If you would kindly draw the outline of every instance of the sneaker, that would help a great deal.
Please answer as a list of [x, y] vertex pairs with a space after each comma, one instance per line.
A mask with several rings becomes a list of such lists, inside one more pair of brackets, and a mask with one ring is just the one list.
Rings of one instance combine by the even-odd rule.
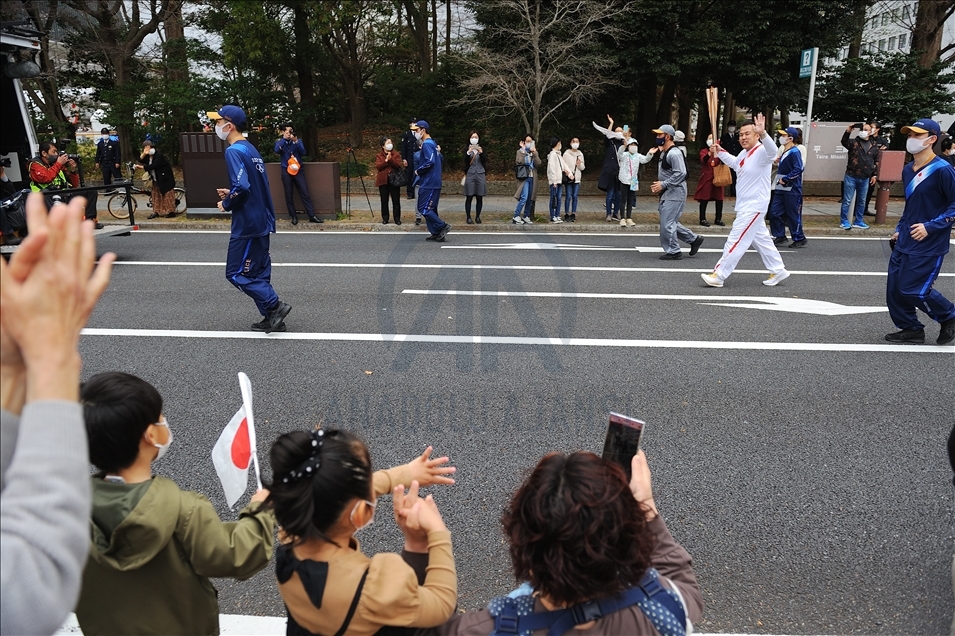
[[787, 242], [787, 240], [785, 236], [781, 236], [783, 237], [774, 237], [773, 240], [773, 244], [777, 246]]
[[840, 227], [844, 230], [851, 230], [851, 225], [847, 222], [849, 221], [845, 221], [841, 222]]
[[897, 342], [923, 344], [925, 340], [924, 335], [924, 329], [906, 329], [887, 334], [884, 338], [886, 341], [893, 342]]
[[279, 301], [278, 305], [273, 309], [269, 311], [266, 317], [266, 324], [263, 330], [266, 334], [276, 330], [280, 324], [284, 322], [285, 317], [290, 313], [292, 307], [289, 304]]
[[632, 227], [636, 225], [632, 220], [633, 219], [628, 218], [626, 221], [628, 227]]
[[619, 223], [620, 226], [623, 227], [627, 227], [627, 224], [625, 219], [621, 219]]
[[936, 344], [941, 345], [945, 345], [955, 341], [955, 317], [942, 322], [940, 332]]
[[561, 222], [558, 217], [553, 217], [550, 219], [550, 223], [554, 224], [559, 223]]
[[681, 252], [674, 253], [665, 253], [659, 257], [659, 260], [663, 260], [667, 261], [672, 260], [682, 260], [683, 257]]
[[767, 286], [774, 286], [776, 285], [790, 276], [790, 273], [786, 270], [782, 270], [784, 271], [775, 274], [771, 273], [767, 279], [763, 281], [763, 284]]
[[695, 256], [698, 252], [704, 240], [704, 237], [698, 235], [696, 240], [693, 241], [690, 245], [690, 249], [689, 256]]
[[523, 225], [524, 223], [523, 219], [518, 216], [516, 216], [512, 218], [512, 224]]
[[796, 241], [793, 242], [787, 247], [792, 248], [801, 248], [805, 247], [807, 243], [807, 239], [802, 239], [804, 240]]
[[620, 217], [616, 214], [615, 214], [611, 216], [611, 220], [614, 221], [620, 220]]
[[452, 225], [449, 223], [445, 223], [445, 225], [438, 231], [436, 240], [440, 242], [444, 241], [447, 234], [452, 229]]
[[428, 241], [436, 241], [438, 238], [438, 234], [431, 234], [425, 239]]
[[715, 220], [714, 223], [715, 225], [723, 227], [725, 224], [726, 223], [721, 220]]
[[863, 229], [869, 229], [870, 226], [868, 225], [863, 221], [859, 221], [852, 224], [853, 229], [854, 228]]
[[613, 218], [613, 217], [609, 215], [606, 217], [606, 221], [608, 222], [612, 222]]
[[[419, 217], [420, 218], [416, 218], [415, 223], [416, 226], [420, 226], [422, 222], [422, 219]], [[410, 197], [408, 198], [412, 198], [414, 197]]]
[[720, 288], [723, 287], [723, 281], [718, 278], [714, 272], [709, 274], [701, 274], [701, 277], [708, 286]]
[[557, 216], [556, 219], [557, 223], [562, 223], [564, 222], [563, 219], [560, 218], [560, 216]]
[[534, 223], [530, 217], [523, 217], [522, 219], [524, 224], [531, 225]]
[[[268, 321], [268, 318], [264, 318], [263, 320], [257, 323], [253, 323], [251, 327], [253, 331], [259, 331], [264, 332], [266, 329]], [[271, 331], [276, 332], [287, 332], [287, 326], [283, 320], [276, 328]]]

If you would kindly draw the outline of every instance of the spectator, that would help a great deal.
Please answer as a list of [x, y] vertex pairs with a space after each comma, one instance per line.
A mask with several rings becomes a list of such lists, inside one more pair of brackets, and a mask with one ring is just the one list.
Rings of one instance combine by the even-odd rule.
[[770, 227], [773, 238], [773, 243], [777, 246], [786, 242], [786, 227], [788, 226], [792, 240], [790, 248], [802, 248], [807, 244], [801, 221], [802, 201], [802, 177], [804, 166], [798, 147], [801, 141], [801, 132], [792, 126], [780, 131], [778, 143], [783, 152], [779, 160], [779, 165], [769, 212]]
[[[51, 207], [57, 200], [64, 203], [68, 202], [72, 195], [65, 190], [80, 187], [79, 167], [76, 161], [64, 152], [60, 153], [56, 145], [52, 142], [41, 142], [39, 146], [39, 155], [29, 162], [30, 187], [32, 191], [41, 191], [45, 193], [47, 207]], [[84, 194], [86, 202], [85, 217], [94, 221], [95, 229], [101, 229], [105, 227], [96, 220], [97, 214], [96, 208], [97, 194], [95, 190]]]
[[97, 147], [95, 157], [95, 165], [97, 169], [101, 169], [104, 185], [111, 185], [113, 179], [122, 180], [122, 176], [120, 167], [121, 163], [121, 151], [118, 136], [105, 127], [101, 129], [101, 138], [97, 143]]
[[[283, 186], [287, 208], [292, 225], [297, 225], [298, 221], [294, 200], [294, 190], [297, 189], [311, 223], [323, 223], [321, 219], [316, 216], [309, 193], [302, 166], [306, 152], [304, 145], [296, 135], [291, 124], [286, 124], [281, 128], [282, 136], [275, 142], [274, 151], [281, 158], [281, 167], [280, 174]], [[289, 162], [293, 156], [299, 165], [298, 169], [289, 170]]]
[[403, 160], [400, 152], [394, 149], [394, 145], [391, 139], [386, 137], [379, 138], [380, 150], [376, 157], [375, 164], [377, 172], [375, 184], [379, 189], [381, 204], [382, 224], [388, 224], [390, 219], [388, 202], [391, 198], [395, 225], [401, 225], [400, 194], [400, 186], [390, 184], [389, 175], [394, 171], [402, 171], [408, 162]]
[[[847, 167], [843, 183], [843, 195], [841, 209], [841, 228], [848, 231], [854, 227], [860, 229], [869, 229], [863, 218], [866, 196], [870, 186], [874, 186], [881, 156], [881, 151], [875, 141], [870, 136], [872, 128], [871, 123], [848, 125], [840, 143], [848, 150]], [[853, 199], [855, 195], [854, 219], [851, 225], [848, 217], [850, 205]], [[850, 139], [850, 134], [855, 127], [861, 129], [856, 137]]]
[[718, 226], [725, 226], [722, 217], [724, 190], [722, 186], [718, 187], [713, 184], [714, 174], [714, 168], [721, 163], [713, 148], [713, 137], [711, 133], [707, 138], [705, 148], [701, 148], [699, 155], [701, 171], [697, 186], [694, 195], [694, 200], [699, 201], [699, 224], [704, 227], [711, 227], [706, 218], [706, 209], [709, 201], [715, 201], [715, 218], [714, 223]]
[[415, 157], [419, 147], [415, 134], [417, 128], [416, 124], [417, 118], [412, 118], [410, 124], [409, 129], [404, 132], [401, 139], [401, 154], [407, 161], [406, 171], [407, 185], [407, 199], [415, 199], [414, 180]]
[[651, 192], [660, 196], [659, 208], [660, 220], [660, 240], [664, 253], [659, 260], [678, 260], [682, 259], [679, 241], [687, 242], [690, 246], [689, 256], [696, 256], [704, 238], [683, 226], [679, 221], [686, 203], [687, 193], [686, 181], [687, 171], [682, 152], [674, 151], [673, 137], [676, 131], [671, 125], [665, 124], [653, 131], [656, 135], [656, 144], [660, 151], [660, 162], [658, 168], [658, 180], [651, 185]]
[[[527, 165], [529, 176], [525, 179], [519, 180], [516, 192], [514, 196], [518, 201], [512, 221], [513, 224], [532, 224], [534, 209], [536, 202], [536, 170], [542, 163], [535, 146], [533, 135], [527, 134], [520, 139], [519, 148], [516, 153], [515, 165]], [[521, 215], [523, 209], [523, 219]]]
[[944, 159], [955, 168], [955, 148], [953, 148], [953, 141], [950, 136], [942, 141], [941, 145], [942, 157]]
[[620, 227], [635, 226], [632, 220], [632, 210], [636, 202], [636, 195], [639, 188], [639, 174], [640, 166], [649, 162], [656, 151], [656, 147], [650, 149], [646, 155], [638, 153], [638, 141], [631, 136], [626, 142], [625, 146], [621, 146], [618, 150], [618, 162], [619, 166], [618, 179], [620, 183], [619, 187], [622, 192], [626, 192], [627, 199], [626, 212], [621, 212]]
[[564, 200], [564, 221], [575, 222], [578, 203], [579, 190], [581, 178], [581, 174], [585, 169], [585, 164], [584, 155], [579, 149], [579, 139], [575, 137], [570, 140], [570, 149], [566, 150], [563, 155], [564, 161], [567, 166], [572, 167], [572, 172], [573, 176], [571, 182], [565, 185]]
[[19, 245], [22, 239], [15, 234], [26, 230], [26, 220], [23, 211], [24, 195], [16, 197], [17, 191], [5, 173], [4, 165], [0, 165], [0, 201], [4, 204], [0, 208], [0, 233], [3, 245]]
[[145, 140], [143, 144], [143, 151], [140, 157], [141, 164], [137, 164], [135, 168], [147, 171], [152, 182], [151, 195], [153, 212], [146, 218], [151, 219], [161, 216], [171, 218], [176, 216], [175, 179], [171, 166], [162, 153], [154, 147], [152, 140]]
[[[325, 634], [374, 635], [381, 627], [433, 627], [446, 621], [455, 610], [457, 587], [450, 535], [430, 495], [425, 500], [418, 497], [418, 485], [452, 484], [453, 467], [440, 467], [448, 458], [430, 460], [430, 447], [410, 464], [372, 474], [370, 454], [362, 441], [346, 431], [317, 429], [311, 432], [295, 431], [279, 436], [269, 452], [274, 477], [267, 505], [273, 508], [282, 531], [276, 557], [278, 587], [288, 613], [288, 635]], [[396, 520], [405, 538], [403, 554], [381, 553], [368, 559], [353, 536], [374, 520], [378, 496], [392, 493]], [[405, 485], [411, 486], [406, 497]]]
[[684, 131], [676, 130], [674, 137], [674, 145], [682, 152], [685, 160], [687, 157], [687, 151], [686, 147], [685, 142], [686, 137]]
[[480, 138], [477, 132], [472, 130], [469, 137], [469, 144], [464, 153], [465, 169], [464, 189], [467, 223], [472, 225], [471, 214], [471, 207], [472, 199], [476, 197], [476, 214], [474, 222], [478, 224], [482, 223], [480, 216], [483, 205], [483, 197], [487, 195], [486, 158], [483, 147], [479, 145]]
[[258, 490], [235, 522], [221, 522], [211, 502], [199, 493], [181, 490], [173, 481], [152, 474], [152, 464], [167, 454], [174, 434], [163, 412], [163, 401], [158, 391], [146, 381], [123, 372], [100, 373], [82, 385], [80, 392], [89, 443], [90, 462], [100, 471], [89, 478], [93, 494], [90, 522], [90, 558], [84, 571], [82, 589], [75, 613], [85, 635], [131, 633], [208, 634], [218, 633], [217, 593], [209, 577], [248, 578], [265, 567], [271, 559], [275, 516], [261, 505], [269, 491]]
[[437, 145], [430, 133], [430, 125], [424, 120], [419, 120], [416, 124], [417, 128], [415, 135], [421, 145], [420, 153], [415, 163], [416, 184], [418, 189], [417, 211], [424, 220], [431, 235], [425, 239], [444, 243], [447, 234], [452, 228], [451, 224], [440, 219], [438, 212], [438, 206], [442, 184], [442, 176], [443, 158]]
[[[437, 629], [417, 632], [419, 636], [477, 635], [494, 633], [497, 623], [510, 616], [516, 624], [512, 633], [544, 635], [556, 620], [530, 628], [522, 624], [526, 620], [543, 619], [543, 612], [566, 609], [553, 618], [563, 618], [564, 633], [594, 636], [655, 633], [692, 634], [692, 622], [700, 622], [704, 603], [689, 553], [675, 541], [658, 512], [653, 497], [650, 472], [642, 450], [632, 460], [632, 477], [628, 486], [623, 470], [587, 451], [566, 455], [555, 453], [545, 456], [511, 499], [502, 519], [516, 581], [530, 581], [507, 597], [493, 600], [487, 609], [457, 615]], [[610, 599], [623, 594], [626, 601], [609, 613], [594, 612], [596, 602], [613, 603]], [[640, 587], [653, 594], [654, 611], [643, 610], [636, 602], [645, 596], [638, 591]]]
[[572, 172], [564, 163], [561, 153], [562, 143], [557, 137], [550, 139], [550, 149], [546, 171], [549, 185], [549, 211], [551, 223], [562, 223], [563, 221], [560, 216], [560, 200], [564, 177], [570, 178]]
[[0, 295], [2, 302], [0, 333], [0, 510], [2, 518], [0, 634], [51, 634], [58, 629], [75, 605], [88, 549], [88, 519], [90, 502], [87, 443], [78, 396], [81, 361], [77, 346], [81, 331], [109, 280], [114, 253], [103, 254], [95, 268], [96, 251], [91, 224], [81, 224], [83, 201], [79, 196], [65, 205], [57, 205], [47, 215], [42, 195], [30, 194], [26, 204], [30, 234], [8, 264], [0, 259]]
[[600, 174], [598, 180], [598, 189], [606, 192], [605, 205], [606, 221], [611, 222], [620, 218], [621, 191], [620, 193], [618, 151], [624, 144], [625, 138], [623, 128], [619, 127], [614, 128], [614, 120], [608, 115], [609, 128], [602, 128], [592, 121], [593, 127], [603, 134], [605, 138], [604, 142], [605, 154]]
[[[726, 131], [721, 137], [719, 144], [723, 149], [734, 156], [738, 156], [742, 149], [739, 138], [736, 121], [730, 121], [727, 126]], [[730, 196], [736, 196], [737, 173], [733, 170], [732, 175], [733, 179], [732, 184], [725, 187], [725, 195]]]
[[[870, 120], [869, 124], [870, 128], [870, 137], [874, 144], [879, 148], [880, 152], [888, 149], [888, 139], [881, 135], [881, 124], [874, 120]], [[875, 185], [869, 187], [865, 200], [864, 216], [876, 216], [876, 213], [870, 211], [870, 203], [874, 193], [879, 187], [880, 182], [877, 180]], [[803, 162], [805, 165], [805, 151], [802, 151], [803, 155]], [[878, 177], [877, 173], [875, 176]]]

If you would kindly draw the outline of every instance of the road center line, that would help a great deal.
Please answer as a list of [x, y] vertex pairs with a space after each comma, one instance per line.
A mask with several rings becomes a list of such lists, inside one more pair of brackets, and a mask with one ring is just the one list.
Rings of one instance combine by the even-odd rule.
[[[398, 269], [442, 269], [532, 271], [567, 271], [636, 273], [640, 272], [678, 274], [685, 273], [710, 273], [712, 268], [697, 269], [665, 267], [623, 267], [506, 265], [454, 264], [379, 263], [273, 263], [272, 268], [329, 268]], [[159, 266], [182, 267], [225, 267], [225, 262], [153, 261], [116, 261], [115, 266]], [[867, 272], [851, 271], [790, 270], [790, 274], [799, 275], [824, 276], [837, 276], [886, 277], [886, 271]], [[766, 270], [736, 269], [734, 273], [766, 275]], [[955, 273], [940, 273], [938, 277], [955, 277]]]
[[292, 333], [288, 332], [268, 334], [249, 331], [211, 331], [88, 328], [81, 331], [84, 336], [191, 338], [202, 339], [230, 339], [243, 340], [254, 339], [402, 343], [421, 343], [555, 346], [627, 348], [722, 349], [742, 350], [866, 352], [891, 353], [955, 353], [955, 346], [928, 346], [865, 344], [704, 341], [621, 339], [577, 338], [545, 338], [505, 336], [478, 336], [353, 333]]

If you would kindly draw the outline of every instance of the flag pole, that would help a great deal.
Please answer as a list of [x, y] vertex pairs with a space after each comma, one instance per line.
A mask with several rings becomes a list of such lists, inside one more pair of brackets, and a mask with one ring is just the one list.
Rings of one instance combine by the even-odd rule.
[[257, 489], [262, 489], [260, 469], [258, 458], [256, 438], [252, 405], [252, 391], [251, 382], [247, 375], [243, 372], [239, 372], [238, 375], [243, 404], [247, 420], [251, 451], [255, 475], [256, 475]]

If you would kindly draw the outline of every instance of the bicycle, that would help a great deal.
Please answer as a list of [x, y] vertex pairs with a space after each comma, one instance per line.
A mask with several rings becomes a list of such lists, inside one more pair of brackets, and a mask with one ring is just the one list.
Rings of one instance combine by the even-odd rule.
[[[127, 197], [135, 213], [138, 207], [136, 195], [146, 195], [146, 207], [151, 208], [152, 204], [151, 196], [152, 192], [148, 175], [144, 176], [142, 188], [132, 185], [134, 181], [135, 171], [133, 162], [125, 162], [124, 179], [130, 182], [129, 196], [125, 188], [110, 197], [107, 203], [107, 209], [114, 218], [126, 220], [129, 216], [129, 210], [127, 204]], [[175, 187], [175, 215], [186, 213], [187, 208], [184, 188]]]

